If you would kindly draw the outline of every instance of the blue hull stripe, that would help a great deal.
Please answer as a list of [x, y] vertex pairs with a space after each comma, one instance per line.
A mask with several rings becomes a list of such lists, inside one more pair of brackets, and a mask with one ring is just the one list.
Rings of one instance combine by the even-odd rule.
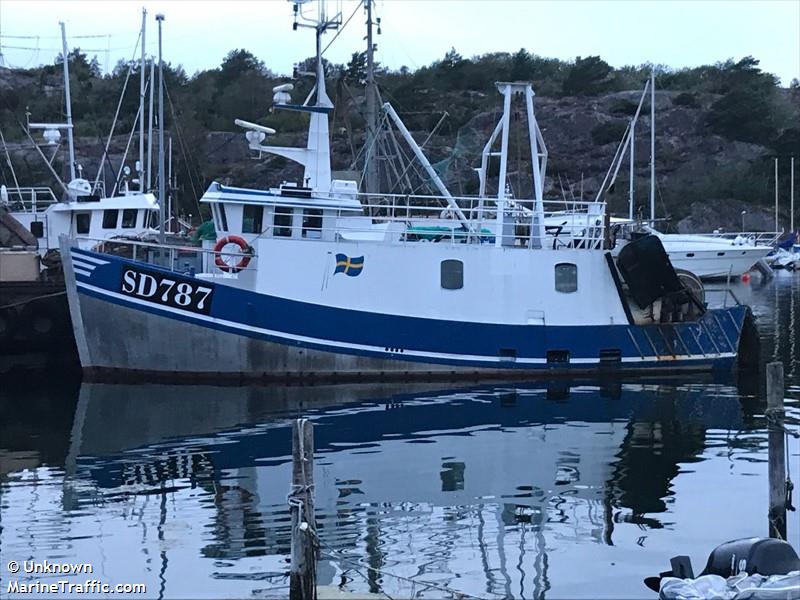
[[[649, 366], [667, 362], [674, 366], [704, 363], [728, 368], [736, 356], [739, 337], [747, 309], [742, 306], [710, 311], [698, 322], [665, 325], [637, 326], [626, 325], [574, 326], [510, 325], [450, 321], [374, 313], [324, 306], [255, 293], [214, 282], [214, 298], [209, 317], [165, 307], [122, 295], [118, 291], [124, 265], [140, 265], [163, 272], [178, 281], [198, 281], [151, 265], [73, 249], [73, 256], [80, 261], [101, 257], [110, 261], [105, 265], [98, 265], [89, 275], [76, 270], [79, 292], [113, 303], [210, 328], [281, 343], [343, 353], [436, 363], [514, 368], [545, 367], [547, 350], [568, 350], [572, 366], [579, 368], [597, 364], [601, 350], [619, 350], [626, 366]], [[516, 351], [516, 360], [501, 358], [508, 350]], [[402, 354], [387, 348], [402, 349]]]

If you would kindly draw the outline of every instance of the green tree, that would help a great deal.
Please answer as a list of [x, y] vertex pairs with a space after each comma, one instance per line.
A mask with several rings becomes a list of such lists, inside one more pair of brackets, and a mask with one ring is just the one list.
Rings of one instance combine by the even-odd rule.
[[227, 54], [220, 67], [219, 80], [220, 85], [224, 85], [238, 79], [243, 76], [250, 74], [263, 75], [267, 73], [263, 62], [255, 57], [252, 53], [244, 49], [237, 49], [231, 51]]
[[365, 51], [352, 53], [351, 59], [345, 67], [343, 72], [345, 80], [350, 83], [362, 83], [366, 81], [367, 75], [367, 52]]
[[514, 53], [511, 58], [511, 67], [510, 76], [513, 81], [526, 81], [532, 78], [534, 67], [533, 57], [529, 54], [525, 48], [521, 48], [518, 52]]
[[590, 56], [585, 58], [577, 57], [575, 62], [569, 70], [562, 87], [564, 94], [569, 95], [596, 95], [605, 91], [610, 87], [612, 68], [598, 56]]
[[735, 63], [729, 61], [725, 64], [720, 83], [720, 89], [724, 94], [721, 98], [712, 104], [707, 119], [707, 123], [713, 132], [731, 139], [747, 142], [765, 144], [774, 139], [778, 129], [777, 117], [775, 109], [776, 78], [772, 74], [765, 73], [758, 68], [759, 61], [749, 56]]

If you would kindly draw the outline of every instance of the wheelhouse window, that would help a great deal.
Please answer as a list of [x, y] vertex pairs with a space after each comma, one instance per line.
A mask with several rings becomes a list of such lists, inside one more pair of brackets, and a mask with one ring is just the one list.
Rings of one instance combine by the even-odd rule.
[[242, 232], [260, 234], [263, 229], [263, 206], [249, 205], [244, 205], [243, 210]]
[[144, 228], [158, 228], [159, 218], [159, 212], [155, 210], [149, 210], [145, 212], [144, 223]]
[[221, 229], [226, 232], [228, 231], [228, 225], [225, 207], [223, 203], [217, 203], [220, 220]]
[[102, 229], [116, 229], [117, 225], [118, 218], [119, 212], [117, 209], [107, 209], [103, 211]]
[[302, 236], [307, 238], [320, 239], [321, 237], [322, 221], [322, 209], [305, 209], [303, 213]]
[[578, 287], [578, 274], [577, 265], [570, 263], [560, 263], [555, 266], [555, 290], [562, 293], [572, 293], [577, 291]]
[[284, 206], [276, 206], [274, 212], [274, 228], [273, 235], [277, 237], [291, 237], [292, 233], [292, 228], [293, 208]]
[[135, 227], [138, 213], [138, 209], [124, 209], [122, 214], [122, 218], [121, 227], [127, 229]]
[[76, 213], [75, 216], [76, 234], [88, 234], [90, 230], [91, 213], [87, 212], [82, 212], [80, 213]]
[[463, 288], [463, 261], [452, 259], [442, 260], [440, 267], [440, 277], [441, 287], [444, 289], [454, 290]]

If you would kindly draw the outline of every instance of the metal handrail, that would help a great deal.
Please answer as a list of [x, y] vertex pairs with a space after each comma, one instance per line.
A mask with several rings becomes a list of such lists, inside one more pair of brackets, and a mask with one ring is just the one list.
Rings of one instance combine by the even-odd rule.
[[[194, 246], [178, 246], [120, 238], [98, 238], [82, 237], [81, 241], [97, 242], [92, 250], [98, 252], [105, 254], [111, 254], [106, 250], [106, 245], [125, 245], [133, 247], [131, 260], [140, 260], [137, 256], [137, 249], [146, 248], [157, 250], [161, 252], [169, 251], [169, 269], [175, 271], [174, 266], [180, 252], [191, 253], [197, 255], [209, 255], [215, 258], [219, 256], [223, 257], [230, 256], [236, 258], [241, 258], [244, 254], [240, 252], [235, 252], [217, 251], [210, 249]], [[254, 267], [249, 267], [237, 268], [237, 271], [255, 270]], [[252, 259], [257, 258], [257, 254], [255, 252], [246, 254]]]
[[28, 187], [7, 187], [6, 190], [9, 196], [10, 202], [12, 195], [17, 197], [12, 201], [21, 203], [26, 212], [30, 209], [33, 213], [37, 212], [38, 205], [44, 205], [45, 207], [58, 202], [58, 200], [50, 187], [42, 186], [32, 186]]

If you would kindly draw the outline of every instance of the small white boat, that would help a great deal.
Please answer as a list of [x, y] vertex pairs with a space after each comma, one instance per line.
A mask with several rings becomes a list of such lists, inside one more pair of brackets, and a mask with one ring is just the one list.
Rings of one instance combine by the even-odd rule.
[[659, 237], [674, 267], [690, 271], [702, 279], [716, 279], [729, 277], [738, 277], [751, 270], [758, 261], [763, 259], [773, 250], [771, 246], [757, 243], [757, 234], [738, 234], [732, 237], [710, 234], [664, 234], [650, 227], [644, 227], [647, 231]]

